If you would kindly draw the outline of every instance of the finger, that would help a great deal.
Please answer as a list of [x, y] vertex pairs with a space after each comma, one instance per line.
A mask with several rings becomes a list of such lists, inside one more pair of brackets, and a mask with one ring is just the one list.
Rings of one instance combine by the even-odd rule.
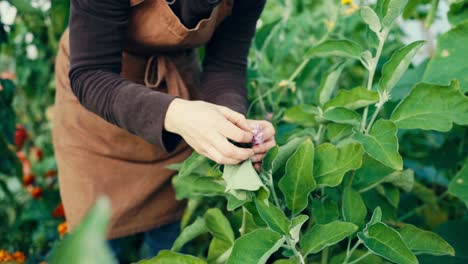
[[220, 136], [215, 139], [213, 139], [213, 146], [225, 157], [238, 160], [241, 161], [246, 160], [251, 157], [255, 154], [253, 150], [249, 148], [242, 148], [235, 146], [224, 138], [223, 136], [219, 135]]
[[232, 123], [228, 121], [224, 122], [223, 121], [221, 125], [220, 123], [220, 131], [223, 136], [240, 143], [249, 143], [252, 141], [253, 135], [250, 131], [245, 131], [240, 128]]
[[273, 125], [269, 122], [264, 120], [254, 120], [254, 122], [256, 122], [262, 127], [264, 135], [264, 138], [267, 139], [274, 137], [275, 133], [275, 129]]
[[260, 171], [261, 169], [261, 163], [254, 163], [254, 168], [257, 170], [255, 171]]
[[250, 131], [251, 129], [246, 120], [245, 116], [226, 107], [222, 106], [217, 106], [218, 108], [225, 117], [231, 122], [235, 125], [242, 129], [246, 131]]
[[232, 165], [240, 163], [241, 160], [239, 160], [231, 158], [226, 157], [219, 152], [215, 147], [211, 146], [209, 146], [206, 151], [207, 153], [207, 157], [219, 164], [232, 164]]
[[252, 162], [257, 163], [262, 161], [265, 156], [265, 154], [263, 153], [261, 154], [255, 154], [255, 155], [251, 157]]
[[262, 144], [253, 146], [253, 151], [258, 154], [261, 153], [265, 153], [267, 152], [276, 145], [276, 143], [274, 139], [267, 141]]

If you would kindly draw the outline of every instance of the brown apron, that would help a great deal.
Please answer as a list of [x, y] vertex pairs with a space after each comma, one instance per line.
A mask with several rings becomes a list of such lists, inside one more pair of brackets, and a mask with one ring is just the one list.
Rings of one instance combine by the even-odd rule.
[[[105, 120], [84, 108], [72, 92], [68, 75], [69, 69], [69, 35], [67, 29], [62, 37], [56, 61], [56, 98], [52, 123], [53, 140], [59, 172], [60, 192], [63, 202], [69, 227], [73, 230], [100, 195], [106, 195], [111, 199], [112, 213], [109, 229], [108, 238], [120, 237], [148, 230], [174, 221], [179, 219], [184, 209], [184, 203], [176, 201], [171, 181], [174, 172], [165, 168], [169, 164], [181, 162], [191, 153], [191, 149], [183, 140], [172, 153], [166, 154], [162, 150], [138, 137], [105, 121]], [[232, 0], [225, 0], [214, 8], [209, 18], [201, 20], [195, 28], [187, 29], [175, 15], [164, 0], [130, 0], [132, 7], [127, 39], [122, 60], [122, 76], [137, 83], [143, 84], [150, 88], [186, 99], [198, 99], [200, 67], [195, 47], [205, 44], [210, 40], [217, 25], [229, 15], [232, 9]]]

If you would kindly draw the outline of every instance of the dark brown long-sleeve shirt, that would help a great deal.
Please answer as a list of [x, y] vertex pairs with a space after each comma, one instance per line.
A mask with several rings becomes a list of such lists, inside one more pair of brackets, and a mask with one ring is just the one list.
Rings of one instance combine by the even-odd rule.
[[[129, 0], [71, 0], [70, 32], [71, 64], [70, 77], [72, 89], [82, 105], [111, 123], [129, 131], [166, 151], [172, 150], [177, 142], [177, 136], [164, 130], [164, 120], [167, 109], [174, 97], [148, 88], [120, 77], [122, 54], [130, 8]], [[248, 50], [255, 31], [255, 26], [265, 4], [265, 0], [235, 0], [232, 13], [217, 29], [206, 47], [201, 80], [204, 100], [229, 107], [234, 110], [242, 113], [246, 113], [246, 70]], [[178, 0], [170, 7], [188, 29], [196, 26], [199, 20], [208, 17], [212, 10], [220, 1], [209, 0]]]

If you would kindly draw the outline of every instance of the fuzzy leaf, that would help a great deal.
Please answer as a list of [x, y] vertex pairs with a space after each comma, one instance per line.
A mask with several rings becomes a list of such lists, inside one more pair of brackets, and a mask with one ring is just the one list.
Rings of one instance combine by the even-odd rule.
[[348, 186], [344, 189], [342, 199], [342, 211], [343, 219], [348, 222], [352, 222], [360, 227], [363, 227], [365, 222], [365, 218], [367, 214], [367, 209], [362, 199], [360, 194], [351, 187]]
[[236, 165], [225, 165], [224, 168], [223, 177], [226, 183], [226, 191], [233, 190], [242, 190], [255, 191], [259, 189], [264, 186], [253, 166], [251, 160], [249, 159], [240, 164]]
[[317, 147], [314, 164], [314, 176], [318, 185], [334, 187], [340, 184], [345, 173], [351, 170], [357, 169], [361, 166], [362, 158], [364, 151], [361, 145], [357, 143], [351, 143], [338, 148], [333, 145], [328, 143], [325, 143]]
[[382, 21], [382, 26], [388, 28], [390, 28], [395, 20], [403, 13], [404, 8], [409, 0], [389, 0], [387, 1], [386, 10], [383, 11], [385, 15]]
[[416, 254], [429, 254], [438, 256], [445, 255], [449, 255], [454, 256], [455, 252], [453, 247], [441, 237], [435, 233], [420, 229], [410, 224], [406, 224], [397, 230], [410, 249]]
[[151, 259], [139, 261], [137, 264], [165, 264], [169, 263], [174, 264], [206, 264], [206, 261], [190, 255], [188, 255], [177, 253], [167, 250], [161, 250], [157, 256]]
[[362, 8], [361, 6], [361, 13], [360, 11], [361, 16], [364, 21], [374, 33], [379, 33], [381, 29], [381, 25], [380, 20], [378, 16], [373, 9], [367, 6], [363, 6]]
[[353, 137], [363, 145], [365, 150], [370, 156], [379, 161], [385, 165], [390, 167], [396, 170], [401, 170], [403, 167], [403, 162], [401, 157], [398, 151], [398, 147], [397, 128], [393, 122], [388, 120], [379, 119], [373, 126], [369, 134], [364, 134], [358, 131]]
[[323, 114], [323, 119], [331, 121], [337, 123], [354, 125], [355, 126], [359, 125], [361, 121], [361, 116], [356, 112], [352, 110], [342, 107], [334, 107], [332, 108], [328, 108]]
[[316, 183], [313, 176], [314, 164], [314, 146], [311, 140], [309, 139], [303, 142], [292, 156], [288, 160], [286, 166], [286, 172], [279, 182], [279, 187], [283, 194], [284, 194], [287, 207], [292, 210], [293, 214], [295, 214], [301, 211], [307, 206], [309, 194], [316, 188]]
[[448, 86], [420, 83], [415, 86], [411, 92], [395, 109], [392, 114], [391, 119], [399, 128], [433, 130], [444, 132], [451, 130], [453, 122], [460, 125], [468, 125], [468, 97], [461, 93], [458, 81], [454, 81]]
[[197, 175], [192, 174], [183, 177], [177, 176], [172, 179], [172, 183], [176, 191], [176, 198], [180, 200], [186, 198], [197, 198], [207, 196], [215, 196], [224, 194], [224, 187], [219, 180], [217, 180], [212, 177], [205, 177]]
[[398, 233], [398, 232], [381, 222], [378, 222], [372, 225], [371, 225], [363, 232], [358, 233], [358, 237], [364, 244], [367, 248], [376, 254], [381, 256], [391, 261], [396, 263], [407, 264], [417, 264], [418, 260], [405, 243], [402, 238]]
[[291, 221], [289, 228], [289, 234], [293, 240], [293, 241], [297, 243], [299, 241], [300, 231], [303, 225], [309, 218], [309, 216], [305, 215], [298, 215], [298, 216], [293, 218]]
[[78, 227], [68, 236], [54, 249], [48, 263], [69, 263], [73, 264], [86, 263], [94, 264], [103, 263], [117, 263], [105, 239], [110, 214], [111, 206], [109, 200], [106, 198], [99, 198], [96, 203], [89, 212]]
[[318, 224], [327, 224], [334, 221], [338, 220], [339, 216], [340, 216], [339, 211], [337, 204], [333, 201], [329, 199], [327, 199], [323, 201], [317, 200], [313, 200], [312, 203], [312, 214], [314, 218], [314, 221]]
[[393, 88], [398, 82], [408, 68], [413, 58], [417, 53], [422, 46], [424, 45], [425, 41], [416, 41], [395, 51], [387, 63], [383, 66], [382, 71], [382, 76], [379, 83], [380, 90], [390, 92]]
[[379, 101], [379, 97], [378, 92], [369, 90], [362, 87], [358, 87], [350, 90], [339, 90], [336, 96], [325, 104], [324, 107], [326, 109], [333, 107], [344, 107], [353, 110], [368, 106], [376, 103]]
[[330, 71], [323, 77], [319, 87], [317, 90], [317, 103], [322, 106], [327, 102], [329, 101], [332, 95], [335, 90], [337, 83], [343, 69], [343, 64], [331, 68], [333, 69]]
[[307, 127], [316, 125], [317, 123], [316, 118], [315, 118], [318, 112], [317, 107], [309, 105], [298, 105], [290, 108], [285, 111], [283, 118], [284, 121], [291, 123], [296, 124]]
[[464, 201], [468, 208], [468, 162], [466, 162], [462, 169], [461, 169], [455, 177], [451, 180], [448, 191], [459, 198], [463, 201]]
[[274, 173], [281, 169], [285, 165], [287, 161], [290, 157], [296, 150], [300, 144], [304, 141], [304, 138], [294, 138], [286, 143], [286, 144], [279, 147], [278, 152], [278, 153], [272, 163], [272, 173]]
[[335, 221], [328, 224], [322, 225], [316, 224], [308, 231], [304, 234], [300, 240], [300, 244], [303, 251], [305, 255], [317, 253], [326, 247], [333, 245], [339, 242], [352, 234], [358, 230], [358, 226], [351, 223], [345, 222]]
[[306, 57], [325, 57], [334, 56], [352, 58], [359, 59], [362, 49], [360, 45], [352, 41], [348, 40], [327, 40], [316, 46], [309, 49], [306, 53]]
[[206, 211], [204, 218], [206, 226], [212, 235], [216, 238], [224, 241], [234, 243], [234, 234], [231, 226], [228, 220], [221, 211], [217, 208], [211, 208]]
[[263, 201], [259, 199], [256, 199], [255, 202], [258, 213], [268, 226], [273, 230], [281, 234], [289, 234], [289, 221], [282, 210], [272, 204], [267, 204]]
[[171, 250], [176, 252], [181, 250], [184, 245], [200, 235], [209, 232], [209, 231], [203, 218], [197, 218], [194, 222], [183, 229], [180, 234], [177, 238], [172, 247]]
[[272, 254], [278, 250], [284, 242], [285, 239], [283, 238], [277, 233], [269, 229], [261, 228], [263, 229], [257, 229], [241, 237], [236, 240], [232, 251], [230, 256], [226, 264], [244, 264], [249, 263], [264, 264]]

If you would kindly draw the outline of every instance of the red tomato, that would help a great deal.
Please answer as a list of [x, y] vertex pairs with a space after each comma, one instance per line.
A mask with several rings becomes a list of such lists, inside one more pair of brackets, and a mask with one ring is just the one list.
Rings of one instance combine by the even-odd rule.
[[17, 126], [16, 124], [15, 139], [15, 144], [18, 150], [22, 149], [23, 146], [28, 136], [26, 129], [25, 130], [24, 126], [18, 124]]
[[29, 186], [33, 184], [35, 180], [35, 176], [31, 174], [28, 174], [23, 176], [23, 183], [25, 186]]

